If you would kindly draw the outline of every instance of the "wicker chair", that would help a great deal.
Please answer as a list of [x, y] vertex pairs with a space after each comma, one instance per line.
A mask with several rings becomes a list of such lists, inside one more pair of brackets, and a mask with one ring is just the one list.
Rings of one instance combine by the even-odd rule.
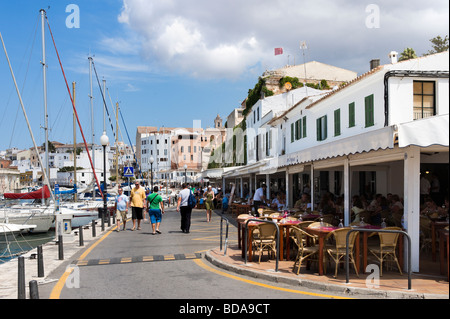
[[[328, 238], [334, 238], [334, 246], [328, 245], [326, 246], [326, 250], [328, 254], [335, 263], [335, 278], [337, 278], [337, 275], [339, 264], [346, 255], [346, 237], [351, 228], [347, 227], [346, 228], [342, 228], [334, 230], [328, 236]], [[352, 264], [355, 270], [357, 276], [359, 277], [355, 261], [353, 254], [355, 240], [357, 236], [358, 232], [355, 231], [350, 234], [349, 239], [349, 257]]]
[[253, 236], [253, 240], [255, 247], [259, 254], [258, 264], [260, 263], [261, 257], [264, 250], [267, 250], [269, 253], [273, 251], [276, 255], [276, 226], [271, 223], [263, 223], [257, 226], [258, 236]]
[[431, 221], [427, 216], [421, 215], [420, 218], [420, 251], [425, 250], [429, 252], [430, 251], [432, 246]]
[[[387, 260], [387, 258], [392, 257], [396, 264], [401, 275], [403, 275], [395, 252], [397, 244], [398, 239], [400, 234], [398, 233], [382, 233], [378, 233], [380, 241], [379, 247], [375, 248], [371, 247], [369, 250], [378, 260], [380, 263], [380, 276], [382, 276], [383, 261]], [[402, 230], [401, 228], [397, 227], [386, 227], [385, 230]]]
[[297, 270], [297, 276], [299, 274], [301, 266], [303, 261], [307, 259], [311, 259], [318, 254], [320, 248], [316, 245], [312, 246], [306, 246], [305, 244], [307, 236], [313, 238], [315, 237], [307, 233], [298, 227], [292, 226], [291, 229], [294, 235], [294, 242], [298, 249], [297, 255], [293, 267], [293, 271], [298, 263]]

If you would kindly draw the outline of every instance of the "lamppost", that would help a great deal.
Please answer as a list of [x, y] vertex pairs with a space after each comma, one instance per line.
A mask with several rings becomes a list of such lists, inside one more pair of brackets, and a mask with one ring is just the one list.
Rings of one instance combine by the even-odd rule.
[[187, 184], [187, 166], [185, 163], [184, 167], [185, 173], [185, 184]]
[[[106, 147], [109, 143], [109, 139], [104, 130], [103, 134], [100, 139], [100, 142], [103, 147], [104, 170], [104, 180], [103, 201], [103, 212], [105, 216], [107, 213], [107, 192], [106, 171]], [[104, 216], [102, 216], [102, 232], [104, 229]], [[110, 219], [108, 215], [108, 224], [110, 223]]]
[[149, 191], [153, 192], [153, 171], [152, 167], [154, 160], [153, 156], [151, 156], [149, 160], [150, 161], [151, 169], [150, 174], [151, 172], [151, 190]]

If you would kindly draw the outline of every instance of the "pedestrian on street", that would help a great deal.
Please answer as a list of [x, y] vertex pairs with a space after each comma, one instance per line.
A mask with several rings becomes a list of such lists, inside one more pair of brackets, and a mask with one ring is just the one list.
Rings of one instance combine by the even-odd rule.
[[207, 216], [207, 222], [211, 222], [212, 212], [215, 208], [214, 203], [215, 195], [213, 189], [212, 191], [212, 186], [208, 186], [207, 192], [204, 195], [205, 204]]
[[153, 193], [148, 195], [147, 198], [147, 209], [152, 226], [153, 233], [151, 234], [155, 235], [156, 233], [161, 234], [161, 232], [159, 229], [162, 218], [162, 214], [164, 214], [164, 206], [162, 197], [158, 194], [158, 186], [154, 186], [153, 191]]
[[140, 187], [140, 183], [136, 182], [134, 187], [131, 191], [130, 197], [131, 201], [132, 213], [133, 228], [131, 229], [132, 231], [136, 230], [136, 219], [137, 221], [137, 230], [141, 229], [140, 225], [143, 218], [143, 212], [145, 196], [145, 192], [143, 188]]
[[127, 218], [127, 214], [129, 206], [129, 201], [127, 196], [123, 194], [123, 189], [119, 187], [118, 191], [119, 195], [116, 198], [115, 204], [117, 227], [117, 232], [121, 231], [120, 230], [120, 221], [124, 222], [123, 223], [123, 230], [125, 230]]
[[190, 231], [191, 215], [192, 210], [193, 209], [188, 206], [188, 200], [191, 193], [191, 191], [186, 183], [183, 183], [182, 186], [183, 190], [181, 191], [180, 192], [178, 197], [177, 212], [181, 212], [181, 229], [183, 233], [189, 233]]

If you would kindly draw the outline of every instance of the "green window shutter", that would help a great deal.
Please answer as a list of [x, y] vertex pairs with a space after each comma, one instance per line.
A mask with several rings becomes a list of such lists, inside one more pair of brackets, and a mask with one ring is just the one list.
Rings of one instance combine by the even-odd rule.
[[328, 139], [327, 138], [327, 115], [325, 115], [324, 118], [324, 135], [322, 140]]
[[321, 120], [320, 118], [316, 120], [316, 125], [317, 137], [317, 141], [321, 141]]
[[365, 127], [369, 127], [374, 125], [374, 98], [373, 93], [372, 95], [365, 97]]
[[349, 127], [354, 127], [355, 125], [355, 103], [353, 102], [349, 104]]
[[340, 125], [340, 109], [338, 109], [334, 111], [334, 134], [335, 136], [339, 136], [341, 134]]
[[294, 123], [291, 123], [291, 143], [294, 142]]
[[307, 136], [306, 131], [306, 117], [307, 116], [303, 117], [303, 138], [305, 138]]

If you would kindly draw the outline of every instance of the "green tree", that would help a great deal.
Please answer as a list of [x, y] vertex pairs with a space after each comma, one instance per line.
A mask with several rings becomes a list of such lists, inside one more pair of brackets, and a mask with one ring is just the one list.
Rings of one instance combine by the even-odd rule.
[[417, 56], [413, 48], [407, 48], [400, 54], [399, 61], [403, 61], [415, 58], [417, 58]]
[[438, 35], [438, 36], [429, 40], [432, 44], [432, 50], [429, 50], [427, 54], [425, 54], [425, 55], [438, 53], [446, 51], [449, 49], [449, 38], [447, 34], [443, 39], [442, 37]]
[[[55, 153], [56, 151], [56, 149], [54, 145], [51, 141], [48, 141], [48, 149], [49, 153]], [[45, 150], [45, 141], [42, 145], [42, 150]]]

